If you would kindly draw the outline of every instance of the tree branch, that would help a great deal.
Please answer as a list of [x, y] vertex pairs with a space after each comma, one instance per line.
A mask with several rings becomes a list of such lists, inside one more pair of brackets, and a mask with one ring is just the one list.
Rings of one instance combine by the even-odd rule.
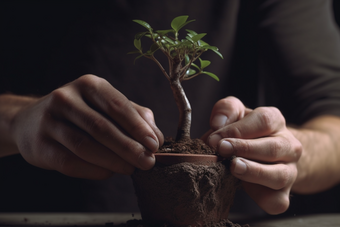
[[164, 68], [158, 60], [152, 55], [153, 56], [149, 58], [152, 59], [159, 67], [168, 80], [170, 79], [170, 77]]

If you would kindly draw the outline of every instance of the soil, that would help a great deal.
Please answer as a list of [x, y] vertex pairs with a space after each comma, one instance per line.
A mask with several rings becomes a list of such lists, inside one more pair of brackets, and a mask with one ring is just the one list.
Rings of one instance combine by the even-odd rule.
[[161, 146], [158, 152], [161, 153], [173, 153], [194, 154], [216, 154], [216, 152], [210, 147], [206, 144], [200, 139], [194, 139], [177, 142], [171, 137], [167, 137], [162, 147]]
[[[137, 169], [132, 177], [137, 197], [143, 220], [132, 220], [121, 226], [127, 226], [131, 227], [144, 226], [203, 226], [212, 227], [216, 226], [237, 227], [242, 227], [238, 224], [234, 224], [226, 219], [236, 190], [239, 185], [239, 180], [230, 174], [229, 166], [230, 160], [215, 163], [209, 166], [190, 163], [183, 163], [167, 166], [157, 163], [151, 170], [145, 171]], [[188, 141], [177, 143], [171, 138], [166, 138], [166, 141], [159, 152], [166, 153], [203, 154], [215, 154], [215, 152], [200, 139], [195, 139]]]

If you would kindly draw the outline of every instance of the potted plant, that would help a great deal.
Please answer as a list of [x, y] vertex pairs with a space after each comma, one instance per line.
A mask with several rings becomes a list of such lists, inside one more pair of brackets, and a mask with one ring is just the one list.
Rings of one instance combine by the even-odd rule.
[[[171, 29], [163, 30], [154, 30], [147, 22], [140, 20], [133, 20], [147, 30], [135, 35], [134, 44], [137, 50], [129, 53], [139, 54], [135, 60], [145, 57], [154, 61], [168, 80], [179, 110], [179, 120], [176, 138], [164, 145], [163, 150], [167, 154], [156, 153], [156, 166], [148, 171], [136, 170], [132, 176], [143, 220], [155, 224], [166, 223], [174, 225], [184, 225], [201, 226], [218, 222], [228, 217], [229, 208], [234, 196], [237, 180], [230, 173], [226, 164], [219, 161], [216, 155], [173, 154], [182, 152], [170, 147], [180, 143], [180, 147], [186, 144], [200, 143], [197, 147], [206, 149], [203, 153], [213, 153], [209, 147], [199, 140], [192, 140], [190, 136], [191, 118], [191, 108], [190, 103], [181, 85], [183, 81], [192, 79], [201, 74], [206, 74], [219, 82], [219, 78], [214, 74], [204, 69], [211, 64], [209, 60], [201, 60], [200, 56], [206, 51], [211, 50], [223, 58], [217, 47], [211, 46], [202, 40], [206, 33], [198, 33], [187, 29], [187, 34], [184, 39], [179, 39], [179, 31], [194, 20], [188, 20], [188, 16], [180, 16], [173, 19], [171, 23]], [[158, 50], [167, 57], [169, 66], [168, 73], [154, 55]], [[144, 36], [152, 41], [150, 47], [144, 52], [141, 41]], [[198, 153], [194, 151], [190, 152], [186, 151], [183, 153]]]

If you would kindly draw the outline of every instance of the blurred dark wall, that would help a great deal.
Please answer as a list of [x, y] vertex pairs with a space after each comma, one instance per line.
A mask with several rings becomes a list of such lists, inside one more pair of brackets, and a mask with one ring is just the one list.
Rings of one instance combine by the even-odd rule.
[[338, 25], [340, 25], [340, 1], [338, 0], [333, 0], [333, 4], [334, 14], [335, 19]]

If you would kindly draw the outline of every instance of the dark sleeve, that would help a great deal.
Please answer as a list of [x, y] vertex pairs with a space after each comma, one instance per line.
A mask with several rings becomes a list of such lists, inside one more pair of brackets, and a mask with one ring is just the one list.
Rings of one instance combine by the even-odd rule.
[[[300, 124], [314, 117], [322, 115], [335, 115], [340, 116], [340, 38], [338, 28], [334, 20], [331, 1], [327, 0], [287, 0], [283, 1], [277, 0], [269, 0], [260, 2], [258, 10], [258, 31], [261, 80], [265, 83], [266, 91], [264, 98], [266, 104], [275, 105], [283, 112], [288, 122]], [[268, 95], [273, 93], [277, 95]]]

